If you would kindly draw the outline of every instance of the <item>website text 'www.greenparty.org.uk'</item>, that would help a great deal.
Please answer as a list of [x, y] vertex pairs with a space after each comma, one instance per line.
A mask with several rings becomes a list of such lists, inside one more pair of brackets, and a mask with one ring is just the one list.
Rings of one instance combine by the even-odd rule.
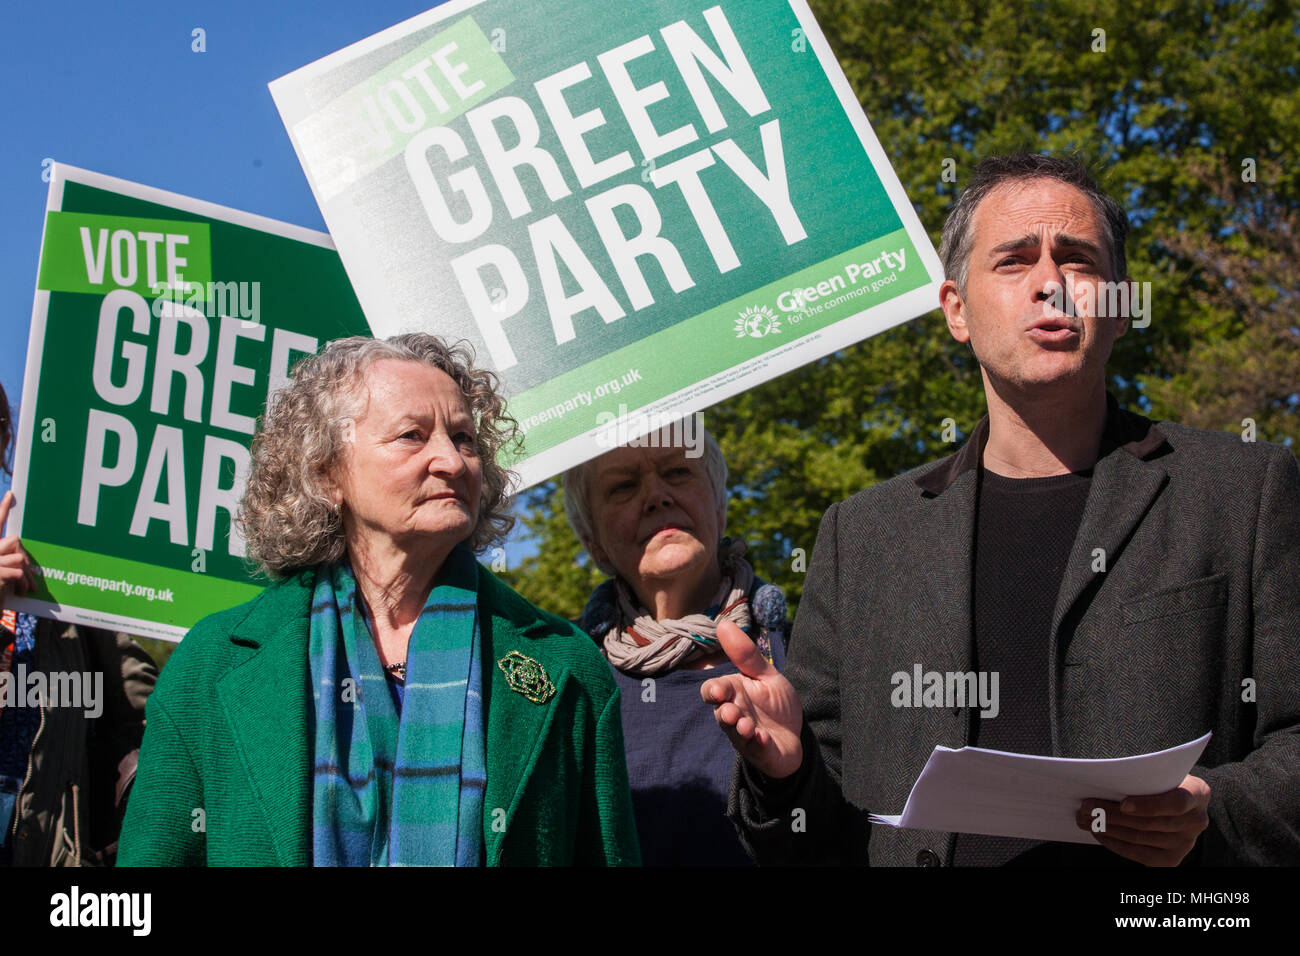
[[92, 587], [102, 592], [112, 592], [134, 597], [141, 597], [151, 601], [173, 602], [174, 594], [172, 589], [162, 589], [136, 584], [120, 579], [111, 579], [98, 576], [46, 567], [39, 567], [34, 569], [37, 575], [45, 578], [49, 581], [56, 581], [67, 585]]

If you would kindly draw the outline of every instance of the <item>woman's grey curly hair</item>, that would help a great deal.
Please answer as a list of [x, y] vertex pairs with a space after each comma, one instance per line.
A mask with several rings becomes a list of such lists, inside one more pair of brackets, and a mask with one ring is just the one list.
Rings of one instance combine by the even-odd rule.
[[270, 577], [285, 577], [301, 570], [341, 559], [346, 549], [342, 519], [331, 498], [332, 478], [347, 449], [349, 425], [363, 414], [367, 396], [363, 387], [366, 370], [378, 360], [398, 360], [424, 363], [445, 372], [460, 388], [476, 423], [477, 449], [482, 463], [483, 483], [479, 512], [469, 543], [478, 552], [502, 538], [515, 522], [509, 511], [509, 491], [514, 475], [496, 461], [499, 451], [517, 449], [520, 441], [517, 423], [506, 412], [497, 377], [490, 371], [474, 368], [474, 358], [468, 343], [445, 344], [441, 338], [416, 332], [385, 339], [354, 337], [332, 341], [320, 354], [308, 357], [296, 364], [290, 384], [275, 394], [251, 446], [251, 467], [238, 518], [250, 559]]

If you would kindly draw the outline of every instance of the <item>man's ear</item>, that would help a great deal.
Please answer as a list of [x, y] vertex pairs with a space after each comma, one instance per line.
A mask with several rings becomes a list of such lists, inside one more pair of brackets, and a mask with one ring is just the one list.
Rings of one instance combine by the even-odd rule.
[[950, 279], [943, 282], [939, 291], [940, 305], [945, 317], [948, 329], [955, 340], [962, 343], [967, 343], [971, 340], [966, 321], [966, 312], [964, 300], [955, 281]]

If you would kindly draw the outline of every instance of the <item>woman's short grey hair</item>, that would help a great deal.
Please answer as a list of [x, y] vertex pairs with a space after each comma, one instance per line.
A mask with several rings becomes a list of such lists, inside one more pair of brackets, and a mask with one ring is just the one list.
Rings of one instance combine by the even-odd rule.
[[1006, 184], [1041, 179], [1052, 179], [1079, 189], [1091, 202], [1100, 223], [1112, 281], [1122, 281], [1127, 273], [1125, 245], [1129, 226], [1127, 215], [1117, 202], [1101, 190], [1093, 176], [1083, 164], [1073, 160], [1032, 153], [1018, 153], [1013, 155], [987, 157], [974, 168], [971, 180], [952, 207], [945, 222], [939, 252], [946, 278], [954, 281], [960, 293], [965, 295], [974, 241], [973, 218], [978, 205], [996, 189]]
[[304, 569], [340, 560], [346, 551], [342, 518], [331, 497], [334, 477], [350, 442], [353, 424], [364, 412], [368, 397], [364, 385], [368, 367], [381, 360], [415, 361], [442, 370], [458, 384], [476, 424], [477, 448], [482, 464], [483, 485], [476, 525], [469, 542], [477, 552], [502, 538], [513, 524], [508, 494], [513, 475], [496, 461], [499, 451], [519, 446], [517, 422], [507, 415], [494, 373], [474, 367], [474, 356], [467, 342], [449, 346], [436, 336], [415, 332], [385, 340], [357, 336], [333, 341], [319, 354], [305, 358], [295, 366], [290, 384], [275, 394], [252, 444], [250, 473], [237, 520], [245, 538], [249, 558], [271, 577], [284, 577]]
[[[599, 461], [599, 457], [568, 470], [563, 477], [564, 503], [566, 516], [572, 529], [584, 545], [595, 538], [593, 531], [593, 518], [589, 495], [589, 482], [592, 466]], [[713, 490], [716, 503], [724, 515], [726, 511], [728, 470], [720, 448], [715, 440], [707, 430], [700, 428], [703, 435], [703, 454], [705, 469]], [[599, 561], [592, 555], [599, 569], [611, 578], [618, 573], [613, 566]]]

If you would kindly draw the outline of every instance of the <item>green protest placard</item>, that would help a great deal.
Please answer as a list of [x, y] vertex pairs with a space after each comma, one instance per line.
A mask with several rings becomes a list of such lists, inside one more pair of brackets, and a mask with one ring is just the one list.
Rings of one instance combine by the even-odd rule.
[[242, 538], [230, 522], [244, 490], [255, 421], [296, 360], [338, 337], [370, 333], [335, 250], [324, 234], [58, 164], [52, 172], [21, 407], [13, 487], [18, 499], [12, 519], [38, 569], [38, 589], [12, 606], [46, 616], [176, 640], [199, 618], [251, 598], [265, 583], [250, 576]]
[[480, 360], [503, 378], [512, 413], [526, 432], [526, 454], [514, 464], [526, 486], [609, 448], [612, 436], [633, 437], [934, 308], [941, 274], [938, 258], [804, 0], [649, 0], [616, 10], [594, 0], [454, 0], [274, 81], [271, 89], [372, 329], [379, 336], [417, 328], [473, 343]]

